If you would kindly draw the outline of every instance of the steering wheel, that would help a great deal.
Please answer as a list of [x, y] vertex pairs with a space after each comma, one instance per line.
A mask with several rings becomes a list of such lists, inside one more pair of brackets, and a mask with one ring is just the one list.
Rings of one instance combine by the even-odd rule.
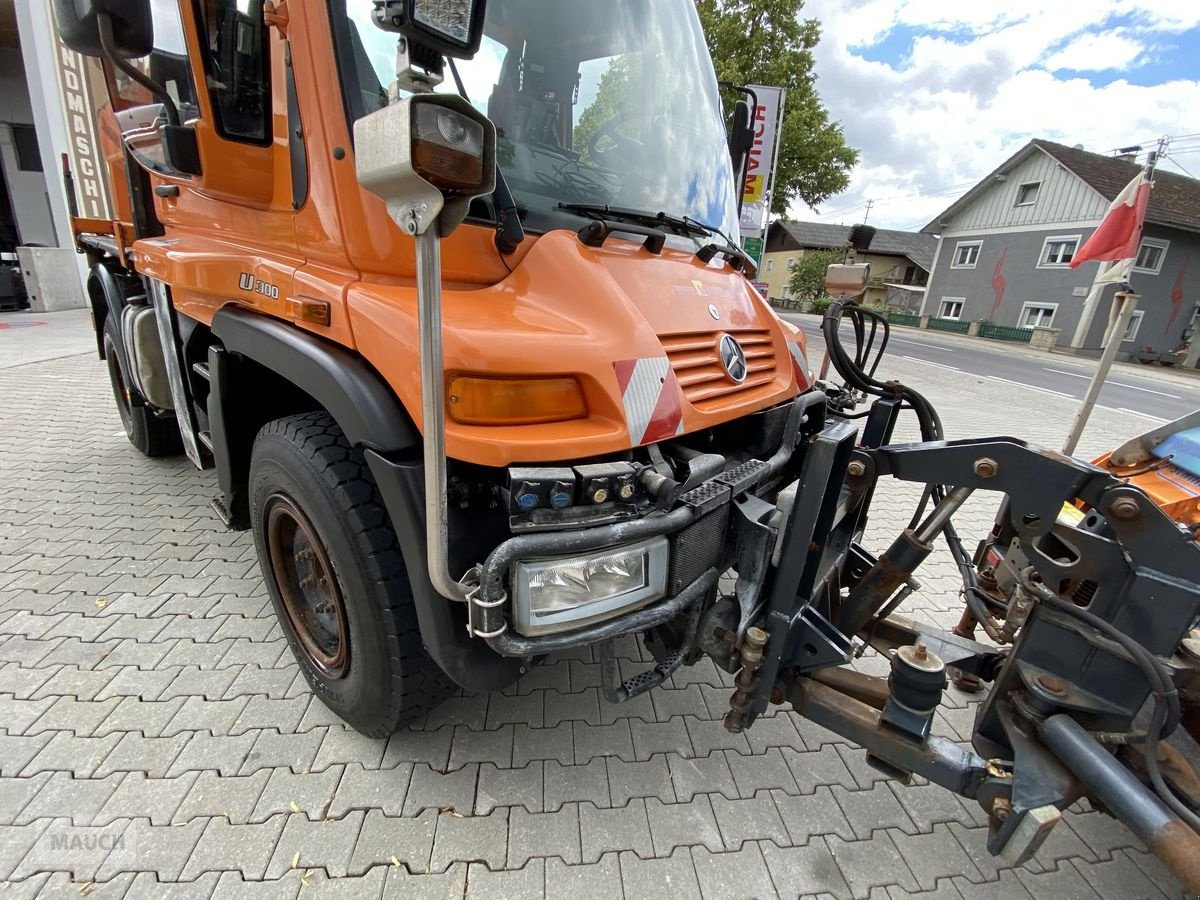
[[621, 112], [604, 122], [589, 139], [587, 149], [589, 157], [597, 164], [613, 168], [615, 159], [635, 155], [644, 149], [643, 142], [618, 132], [619, 126], [628, 123], [650, 122], [651, 116], [647, 111], [631, 115]]

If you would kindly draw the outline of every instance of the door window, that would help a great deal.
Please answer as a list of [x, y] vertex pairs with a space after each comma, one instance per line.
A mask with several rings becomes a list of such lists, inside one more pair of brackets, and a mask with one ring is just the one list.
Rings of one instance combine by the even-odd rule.
[[218, 132], [231, 139], [263, 144], [270, 140], [270, 100], [268, 30], [263, 18], [263, 0], [211, 0], [197, 5], [199, 12], [199, 33], [204, 52], [205, 77], [214, 110]]

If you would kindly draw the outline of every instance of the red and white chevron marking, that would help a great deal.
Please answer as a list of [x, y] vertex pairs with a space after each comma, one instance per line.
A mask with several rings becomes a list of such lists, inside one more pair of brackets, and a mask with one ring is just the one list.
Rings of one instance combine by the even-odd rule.
[[792, 358], [793, 368], [799, 386], [802, 391], [807, 390], [810, 386], [810, 371], [808, 361], [804, 349], [796, 342], [788, 341], [787, 346]]
[[614, 368], [620, 388], [632, 447], [663, 440], [683, 433], [682, 412], [678, 382], [666, 356], [660, 357], [615, 361]]

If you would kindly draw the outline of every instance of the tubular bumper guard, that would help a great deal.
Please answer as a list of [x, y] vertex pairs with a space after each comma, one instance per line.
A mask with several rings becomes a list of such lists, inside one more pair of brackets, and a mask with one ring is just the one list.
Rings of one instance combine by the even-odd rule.
[[[479, 569], [479, 585], [468, 597], [470, 629], [500, 655], [511, 657], [529, 657], [591, 644], [642, 631], [675, 618], [711, 593], [726, 562], [731, 508], [735, 499], [768, 483], [786, 467], [795, 453], [801, 426], [809, 409], [824, 407], [825, 395], [814, 391], [793, 401], [778, 450], [766, 461], [751, 459], [685, 492], [671, 511], [634, 520], [581, 530], [521, 535], [511, 538], [496, 548]], [[531, 637], [514, 634], [509, 628], [506, 612], [509, 602], [506, 586], [511, 566], [522, 560], [597, 550], [664, 535], [671, 543], [667, 598], [650, 606], [565, 633]]]

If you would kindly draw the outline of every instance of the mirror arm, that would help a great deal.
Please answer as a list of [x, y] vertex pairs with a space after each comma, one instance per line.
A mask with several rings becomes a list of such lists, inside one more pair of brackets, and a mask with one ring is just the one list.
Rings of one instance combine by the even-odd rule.
[[137, 83], [146, 89], [162, 103], [168, 124], [176, 126], [180, 124], [178, 110], [173, 99], [164, 86], [160, 85], [124, 59], [116, 52], [111, 17], [107, 14], [98, 14], [97, 19], [97, 27], [102, 49], [113, 65]]

